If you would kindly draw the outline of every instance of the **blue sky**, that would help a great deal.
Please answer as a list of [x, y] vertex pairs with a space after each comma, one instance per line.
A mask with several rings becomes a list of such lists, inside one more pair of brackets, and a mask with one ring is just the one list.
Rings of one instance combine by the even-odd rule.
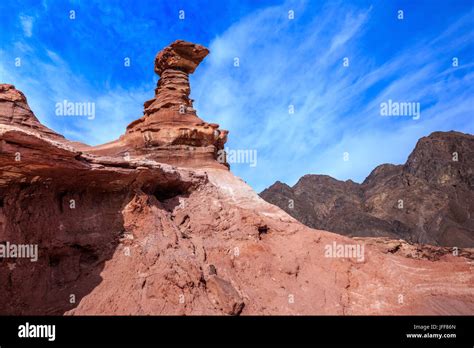
[[[153, 60], [157, 52], [174, 40], [181, 39], [206, 45], [211, 52], [191, 78], [191, 94], [200, 117], [230, 131], [227, 148], [258, 151], [258, 165], [232, 164], [232, 171], [259, 191], [279, 180], [292, 185], [304, 174], [327, 174], [341, 180], [362, 181], [375, 166], [384, 163], [404, 163], [419, 138], [435, 131], [455, 130], [474, 134], [474, 12], [472, 0], [342, 1], [143, 1], [23, 1], [3, 0], [0, 4], [0, 81], [13, 84], [26, 94], [31, 108], [43, 123], [69, 138], [94, 145], [113, 140], [122, 134], [129, 123], [142, 115], [143, 102], [151, 98], [158, 78], [153, 71]], [[61, 117], [55, 115], [55, 104], [64, 100], [96, 103], [96, 117], [92, 120], [82, 117]], [[421, 113], [417, 121], [411, 117], [384, 117], [380, 115], [380, 104], [389, 100], [420, 103]], [[123, 66], [125, 57], [130, 58], [130, 67]], [[184, 10], [185, 20], [179, 18], [179, 10]], [[21, 58], [21, 66], [15, 66], [15, 58]], [[75, 11], [75, 19], [70, 19], [70, 10]], [[294, 114], [289, 113], [289, 105], [294, 105]], [[294, 11], [294, 19], [289, 19], [289, 11]], [[453, 57], [458, 59], [458, 66], [453, 66]], [[349, 66], [343, 66], [344, 58], [348, 58]], [[403, 10], [403, 19], [399, 19], [399, 10]], [[236, 56], [241, 65], [234, 66]]]

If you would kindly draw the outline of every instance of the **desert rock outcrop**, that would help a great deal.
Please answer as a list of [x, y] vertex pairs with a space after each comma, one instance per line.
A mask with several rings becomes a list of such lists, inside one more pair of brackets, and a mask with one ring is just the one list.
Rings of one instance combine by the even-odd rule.
[[160, 76], [154, 98], [144, 103], [144, 115], [130, 124], [127, 128], [126, 133], [114, 142], [91, 148], [83, 148], [86, 152], [102, 155], [108, 155], [149, 159], [180, 166], [195, 167], [211, 166], [216, 167], [227, 166], [227, 163], [220, 163], [215, 160], [219, 157], [219, 151], [223, 151], [224, 145], [227, 140], [227, 131], [219, 129], [219, 125], [205, 122], [197, 116], [196, 111], [193, 107], [193, 100], [189, 98], [190, 92], [189, 76], [209, 52], [204, 46], [177, 40], [156, 55], [155, 62], [155, 72]]
[[63, 136], [46, 127], [40, 123], [31, 110], [23, 93], [15, 88], [13, 85], [7, 84], [0, 84], [0, 123], [6, 125], [10, 125], [33, 131], [42, 136], [51, 138], [57, 140], [61, 140], [65, 138]]
[[[44, 135], [41, 127], [26, 127], [20, 122], [10, 122], [10, 108], [2, 108], [0, 127], [0, 245], [38, 245], [38, 261], [18, 257], [0, 258], [0, 314], [156, 314], [209, 314], [232, 315], [265, 314], [471, 314], [474, 310], [472, 260], [472, 249], [458, 249], [426, 247], [397, 240], [357, 239], [306, 227], [277, 207], [264, 201], [250, 187], [211, 157], [192, 162], [182, 156], [178, 167], [160, 161], [162, 144], [147, 145], [138, 141], [134, 142], [136, 155], [125, 159], [116, 146], [89, 147]], [[156, 64], [163, 77], [169, 71], [174, 77], [193, 70], [205, 52], [196, 45], [178, 43], [162, 56], [181, 54], [184, 61], [167, 60], [174, 69], [163, 63]], [[156, 100], [148, 104], [149, 113], [129, 129], [152, 129], [153, 122], [162, 123], [166, 111], [173, 120], [166, 129], [175, 131], [176, 105], [158, 107], [160, 98], [177, 91], [166, 89], [162, 82], [158, 89]], [[127, 134], [119, 142], [128, 150]], [[172, 84], [185, 86], [184, 76]], [[154, 130], [157, 139], [167, 139], [158, 130]], [[12, 92], [12, 88], [2, 85], [0, 90]], [[189, 109], [186, 117], [196, 117]], [[195, 56], [191, 48], [199, 51]]]

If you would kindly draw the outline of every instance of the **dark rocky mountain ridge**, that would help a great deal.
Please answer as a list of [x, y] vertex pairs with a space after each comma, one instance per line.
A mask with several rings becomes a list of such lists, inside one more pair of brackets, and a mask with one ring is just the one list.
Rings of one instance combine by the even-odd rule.
[[[0, 315], [349, 315], [469, 315], [474, 313], [474, 299], [472, 295], [474, 249], [460, 249], [456, 256], [451, 248], [413, 244], [387, 238], [351, 238], [327, 231], [310, 229], [274, 205], [267, 203], [215, 156], [227, 140], [227, 131], [200, 119], [192, 106], [188, 76], [208, 52], [204, 46], [177, 40], [158, 53], [155, 60], [155, 70], [160, 76], [154, 98], [144, 103], [144, 115], [132, 123], [120, 138], [106, 144], [91, 146], [71, 141], [41, 124], [30, 109], [25, 95], [10, 84], [0, 84], [0, 294]], [[362, 192], [356, 184], [334, 182], [333, 191], [344, 192], [346, 186], [354, 187], [354, 203]], [[328, 249], [337, 246], [359, 249], [358, 255], [329, 253]], [[16, 253], [16, 250], [37, 250], [36, 256]], [[396, 299], [403, 293], [403, 303]]]
[[259, 194], [267, 201], [278, 206], [309, 227], [327, 230], [350, 236], [384, 236], [420, 243], [445, 246], [474, 247], [474, 136], [454, 131], [449, 132], [435, 132], [428, 136], [420, 139], [404, 165], [382, 164], [375, 168], [361, 185], [352, 181], [340, 181], [325, 175], [305, 175], [292, 187], [278, 181]]

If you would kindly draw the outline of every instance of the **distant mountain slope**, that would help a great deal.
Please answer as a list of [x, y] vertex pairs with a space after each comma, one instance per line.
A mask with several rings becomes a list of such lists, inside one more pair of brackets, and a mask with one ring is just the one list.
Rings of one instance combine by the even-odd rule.
[[[307, 228], [277, 207], [266, 202], [213, 155], [223, 147], [227, 133], [216, 125], [199, 121], [189, 99], [188, 114], [180, 114], [178, 104], [187, 98], [190, 87], [185, 74], [205, 52], [204, 47], [181, 41], [176, 41], [158, 53], [154, 68], [160, 72], [164, 64], [169, 67], [160, 77], [154, 101], [145, 103], [145, 115], [128, 127], [124, 135], [115, 141], [93, 147], [70, 141], [42, 125], [30, 110], [25, 96], [11, 85], [0, 84], [0, 295], [0, 315], [473, 315], [474, 299], [472, 295], [474, 249], [461, 248], [456, 255], [451, 248], [413, 244], [386, 238], [351, 238], [326, 231]], [[342, 195], [347, 186], [355, 191], [346, 203], [349, 207], [364, 193], [355, 184], [334, 182], [328, 194]], [[437, 180], [433, 173], [423, 174], [430, 180]]]
[[269, 202], [278, 206], [303, 223], [313, 228], [322, 229], [352, 236], [386, 236], [422, 243], [447, 246], [474, 247], [474, 136], [454, 131], [448, 132], [435, 132], [428, 136], [420, 139], [404, 165], [383, 164], [375, 168], [362, 184], [355, 183], [350, 180], [343, 182], [324, 175], [305, 175], [292, 187], [278, 181], [259, 195]]

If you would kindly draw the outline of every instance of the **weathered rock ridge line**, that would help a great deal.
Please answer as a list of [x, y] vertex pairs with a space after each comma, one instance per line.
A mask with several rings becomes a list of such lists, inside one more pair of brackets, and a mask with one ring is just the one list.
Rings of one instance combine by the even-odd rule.
[[383, 164], [374, 169], [361, 185], [350, 180], [343, 182], [324, 175], [305, 175], [292, 188], [278, 181], [259, 195], [269, 202], [278, 206], [297, 219], [310, 227], [324, 229], [350, 236], [363, 236], [399, 238], [419, 243], [457, 247], [474, 247], [474, 135], [452, 132], [436, 132], [419, 140], [415, 148], [404, 165]]
[[[114, 143], [93, 148], [71, 142], [41, 125], [29, 110], [24, 96], [9, 85], [0, 85], [0, 244], [33, 244], [39, 247], [38, 262], [32, 262], [27, 258], [0, 258], [0, 314], [113, 314], [243, 315], [252, 314], [470, 314], [474, 313], [472, 250], [459, 248], [457, 255], [451, 249], [414, 245], [401, 241], [374, 239], [354, 239], [304, 226], [280, 209], [264, 201], [247, 185], [210, 156], [194, 156], [184, 148], [174, 158], [180, 167], [158, 161], [174, 136], [188, 142], [195, 138], [179, 131], [177, 107], [186, 101], [188, 93], [185, 73], [191, 73], [208, 51], [200, 46], [178, 41], [158, 55], [155, 67], [162, 76], [155, 99], [146, 105], [145, 115], [140, 122], [133, 123], [122, 138]], [[328, 255], [328, 246], [363, 246], [361, 257]], [[143, 143], [139, 135], [146, 129], [153, 133], [151, 145]], [[199, 138], [206, 128], [203, 124], [196, 132]], [[189, 130], [196, 126], [184, 122], [183, 127]], [[172, 122], [166, 124], [164, 115], [171, 115]], [[133, 155], [126, 157], [121, 151], [133, 151]], [[217, 148], [218, 138], [208, 142]], [[201, 145], [182, 145], [194, 148], [197, 152]], [[184, 117], [194, 118], [192, 109]]]

